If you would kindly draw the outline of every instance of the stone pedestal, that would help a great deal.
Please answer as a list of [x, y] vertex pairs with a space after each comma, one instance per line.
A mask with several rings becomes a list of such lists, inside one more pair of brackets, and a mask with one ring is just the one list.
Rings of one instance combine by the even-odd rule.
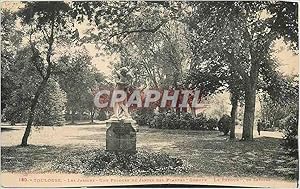
[[107, 128], [106, 135], [106, 150], [109, 151], [120, 152], [124, 152], [135, 153], [136, 151], [136, 131], [134, 127], [133, 126], [134, 123], [132, 121], [120, 120], [110, 120], [106, 121]]

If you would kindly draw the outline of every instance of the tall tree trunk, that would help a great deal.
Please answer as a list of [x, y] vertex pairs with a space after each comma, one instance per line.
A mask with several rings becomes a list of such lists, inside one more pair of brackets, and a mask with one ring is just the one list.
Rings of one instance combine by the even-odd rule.
[[244, 114], [243, 125], [243, 129], [242, 140], [252, 140], [253, 138], [254, 117], [255, 115], [255, 104], [256, 90], [251, 89], [247, 89], [249, 90], [245, 91], [245, 105]]
[[231, 102], [232, 106], [231, 113], [231, 119], [230, 134], [230, 139], [235, 139], [235, 127], [236, 123], [235, 125], [237, 114], [238, 102], [238, 98], [237, 95], [233, 94], [232, 93]]
[[245, 86], [245, 107], [244, 112], [243, 127], [242, 140], [253, 140], [253, 132], [254, 124], [255, 112], [256, 96], [256, 92], [258, 76], [259, 66], [259, 62], [257, 61], [253, 61], [252, 64], [250, 72], [250, 76], [248, 80], [246, 81]]
[[40, 84], [35, 94], [34, 98], [31, 103], [30, 109], [29, 116], [26, 128], [24, 134], [22, 138], [21, 146], [27, 146], [28, 144], [28, 138], [30, 134], [31, 130], [32, 124], [34, 120], [35, 111], [38, 101], [39, 98], [42, 93], [45, 86], [47, 84], [48, 78], [44, 78], [42, 82]]

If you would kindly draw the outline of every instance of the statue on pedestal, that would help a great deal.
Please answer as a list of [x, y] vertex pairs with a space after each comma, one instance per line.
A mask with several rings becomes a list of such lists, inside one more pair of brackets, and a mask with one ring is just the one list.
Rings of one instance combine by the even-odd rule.
[[[121, 103], [120, 101], [116, 102], [113, 106], [113, 114], [110, 119], [106, 121], [107, 128], [106, 135], [106, 150], [109, 151], [121, 152], [136, 153], [136, 123], [131, 117], [129, 113], [128, 108], [126, 104], [128, 100], [125, 98]], [[121, 90], [128, 94], [131, 84], [132, 76], [131, 72], [127, 68], [123, 67], [117, 71], [116, 89]]]

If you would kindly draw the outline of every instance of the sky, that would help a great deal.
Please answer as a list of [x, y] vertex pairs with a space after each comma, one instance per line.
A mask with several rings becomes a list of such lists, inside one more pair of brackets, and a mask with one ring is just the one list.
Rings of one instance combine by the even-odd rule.
[[[96, 49], [94, 44], [85, 44], [86, 49], [87, 49], [90, 54], [89, 55], [94, 58], [92, 58], [92, 63], [98, 70], [102, 72], [107, 76], [111, 75], [111, 71], [110, 64], [111, 62], [115, 62], [119, 61], [119, 57], [116, 55], [106, 55], [103, 53], [99, 51], [101, 50]], [[98, 56], [96, 55], [101, 54], [100, 53], [104, 55]]]
[[[299, 55], [294, 54], [282, 40], [278, 40], [275, 44], [275, 49], [278, 51], [273, 55], [276, 56], [280, 65], [279, 67], [279, 71], [286, 75], [292, 75], [299, 73]], [[88, 49], [89, 55], [94, 58], [92, 58], [92, 62], [96, 67], [99, 71], [103, 72], [107, 76], [111, 74], [111, 70], [110, 65], [111, 62], [119, 61], [119, 57], [116, 55], [106, 55], [102, 52], [97, 49], [96, 49], [94, 44], [85, 44], [87, 51]], [[1, 8], [7, 8], [13, 11], [17, 11], [18, 9], [22, 7], [22, 5], [17, 1], [13, 2], [1, 2]], [[84, 31], [86, 27], [83, 23], [83, 25], [77, 25], [78, 28], [80, 33], [84, 32]], [[101, 54], [100, 56], [98, 55]]]
[[278, 58], [278, 61], [280, 65], [279, 70], [280, 68], [280, 71], [287, 75], [294, 75], [298, 73], [299, 73], [299, 55], [294, 54], [294, 52], [288, 48], [288, 46], [281, 40], [279, 40], [275, 45], [275, 50], [276, 48], [279, 52], [274, 55]]

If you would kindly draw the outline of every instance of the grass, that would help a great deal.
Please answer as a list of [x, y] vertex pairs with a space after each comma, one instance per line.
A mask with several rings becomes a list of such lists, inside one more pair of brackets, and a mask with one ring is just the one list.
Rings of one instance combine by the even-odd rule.
[[[142, 151], [149, 154], [156, 153], [166, 154], [171, 157], [176, 157], [188, 163], [190, 171], [181, 173], [187, 176], [197, 176], [252, 177], [263, 177], [283, 179], [290, 179], [295, 177], [297, 161], [290, 157], [282, 146], [282, 139], [263, 136], [249, 142], [231, 141], [227, 137], [216, 131], [195, 131], [173, 130], [160, 130], [141, 127], [137, 135], [137, 141], [138, 151]], [[27, 147], [18, 147], [17, 142], [22, 138], [17, 138], [23, 133], [23, 129], [8, 130], [1, 133], [4, 144], [1, 148], [2, 152], [1, 163], [2, 171], [7, 172], [48, 172], [53, 171], [53, 165], [56, 162], [64, 162], [66, 157], [80, 158], [84, 154], [86, 159], [90, 158], [89, 153], [103, 152], [105, 148], [105, 125], [88, 125], [80, 127], [69, 127], [43, 128], [33, 133], [30, 139], [29, 143], [34, 144]], [[169, 173], [174, 175], [174, 172]]]

